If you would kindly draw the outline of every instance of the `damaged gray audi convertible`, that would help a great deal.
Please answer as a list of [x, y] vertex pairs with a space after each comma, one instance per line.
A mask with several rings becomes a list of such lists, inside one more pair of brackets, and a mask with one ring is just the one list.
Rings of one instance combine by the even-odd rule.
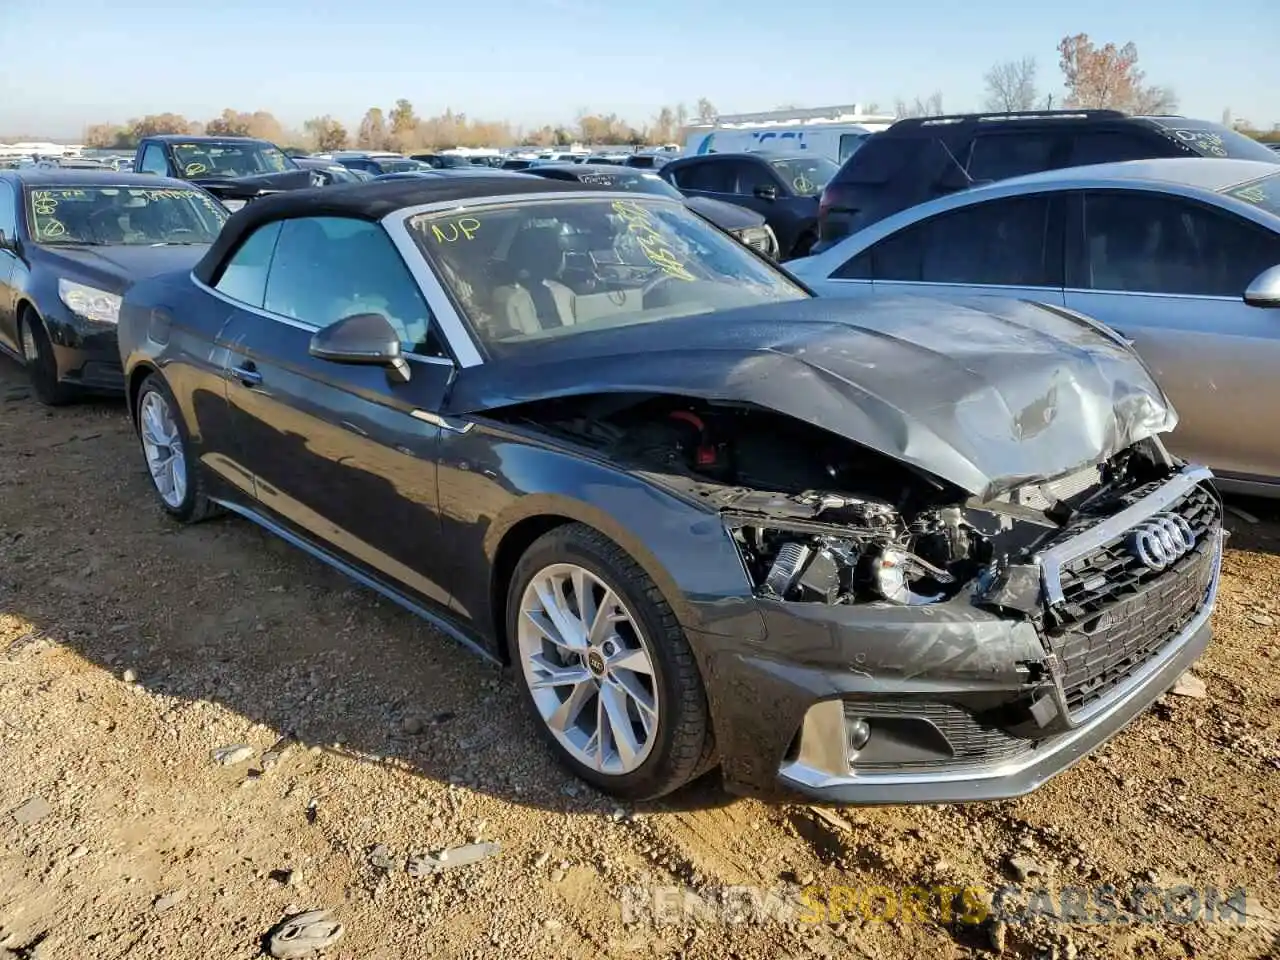
[[571, 770], [605, 791], [628, 798], [661, 796], [717, 765], [732, 789], [799, 792], [837, 803], [945, 802], [1007, 797], [1030, 791], [1107, 739], [1170, 687], [1206, 646], [1220, 563], [1222, 509], [1207, 470], [1171, 459], [1158, 439], [1177, 419], [1141, 361], [1110, 331], [1075, 313], [1016, 301], [819, 301], [769, 263], [673, 201], [560, 183], [480, 178], [331, 187], [261, 199], [235, 215], [195, 271], [141, 282], [127, 294], [119, 325], [132, 411], [161, 506], [185, 522], [224, 508], [254, 520], [512, 667], [536, 727]]

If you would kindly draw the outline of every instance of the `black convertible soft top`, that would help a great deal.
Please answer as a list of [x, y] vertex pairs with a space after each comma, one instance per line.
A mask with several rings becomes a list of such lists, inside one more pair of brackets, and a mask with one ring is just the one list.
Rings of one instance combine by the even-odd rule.
[[574, 181], [544, 180], [496, 174], [492, 176], [373, 181], [289, 191], [264, 197], [249, 203], [229, 219], [210, 248], [194, 269], [195, 276], [207, 284], [212, 282], [218, 268], [246, 237], [260, 226], [274, 221], [307, 217], [345, 217], [375, 221], [397, 210], [422, 204], [528, 194], [602, 190], [599, 186]]

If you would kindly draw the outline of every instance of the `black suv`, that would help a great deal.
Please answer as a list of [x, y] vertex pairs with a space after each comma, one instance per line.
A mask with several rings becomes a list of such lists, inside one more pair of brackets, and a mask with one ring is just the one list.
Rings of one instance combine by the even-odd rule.
[[1222, 157], [1280, 162], [1280, 157], [1261, 144], [1221, 125], [1174, 116], [1134, 117], [1111, 109], [1017, 113], [974, 114], [905, 119], [866, 140], [828, 183], [822, 195], [818, 217], [819, 240], [812, 252], [820, 252], [849, 234], [901, 210], [974, 185], [1057, 168], [1115, 161], [1187, 156]]
[[745, 153], [717, 153], [687, 157], [671, 161], [656, 172], [686, 196], [711, 198], [749, 208], [763, 215], [776, 238], [781, 260], [807, 255], [817, 238], [818, 195], [838, 169], [834, 162], [822, 156]]

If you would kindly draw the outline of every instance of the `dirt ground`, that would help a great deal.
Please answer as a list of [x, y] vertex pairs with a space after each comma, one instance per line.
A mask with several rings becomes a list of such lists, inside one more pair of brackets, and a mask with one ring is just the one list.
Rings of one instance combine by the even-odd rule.
[[[1236, 501], [1253, 519], [1234, 516], [1213, 646], [1197, 669], [1205, 696], [1167, 696], [1112, 743], [1027, 799], [954, 807], [817, 810], [728, 797], [711, 777], [665, 803], [622, 809], [560, 772], [528, 726], [511, 681], [421, 622], [240, 519], [181, 529], [158, 511], [123, 408], [99, 401], [50, 412], [28, 397], [20, 370], [0, 360], [0, 959], [249, 958], [262, 954], [266, 932], [296, 910], [329, 907], [346, 932], [326, 956], [354, 960], [493, 957], [656, 958], [917, 957], [1280, 957], [1280, 503]], [[1247, 888], [1246, 917], [1185, 923], [1124, 908], [1136, 887]], [[1033, 875], [1020, 888], [1051, 891], [1032, 921], [957, 921], [945, 886], [996, 892], [1023, 870]], [[1109, 885], [1119, 890], [1123, 907], [1109, 924], [1044, 916], [1064, 889]], [[405, 870], [411, 856], [480, 840], [500, 843], [500, 852], [476, 864], [425, 877]], [[746, 889], [794, 909], [731, 915], [707, 907], [717, 894], [742, 898]], [[915, 886], [933, 898], [923, 915], [888, 916], [890, 899]], [[244, 743], [250, 758], [224, 766], [211, 752]], [[261, 756], [289, 732], [298, 739], [273, 765]], [[837, 909], [813, 923], [828, 897]], [[677, 889], [702, 891], [698, 904]]]

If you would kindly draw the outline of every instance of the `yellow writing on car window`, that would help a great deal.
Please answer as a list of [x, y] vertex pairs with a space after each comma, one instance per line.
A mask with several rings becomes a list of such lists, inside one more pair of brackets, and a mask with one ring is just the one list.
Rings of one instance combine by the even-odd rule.
[[624, 221], [630, 234], [634, 237], [647, 259], [669, 276], [691, 282], [697, 280], [672, 249], [670, 245], [658, 230], [658, 225], [652, 213], [642, 204], [635, 201], [621, 200], [613, 202], [612, 208]]
[[34, 191], [31, 196], [32, 208], [34, 212], [37, 216], [49, 216], [55, 213], [58, 204], [58, 200], [54, 195], [52, 191]]
[[37, 221], [37, 227], [36, 232], [38, 240], [51, 239], [55, 239], [66, 234], [66, 227], [61, 221], [51, 218], [47, 218], [43, 222]]
[[1264, 202], [1267, 198], [1265, 191], [1261, 187], [1255, 186], [1251, 186], [1235, 191], [1235, 196], [1250, 203], [1260, 204]]
[[481, 226], [481, 222], [477, 219], [472, 217], [463, 217], [453, 221], [447, 221], [442, 224], [432, 224], [432, 231], [437, 243], [454, 243], [462, 239], [473, 240]]
[[187, 163], [185, 169], [185, 175], [190, 176], [194, 176], [207, 171], [206, 165], [198, 162]]

